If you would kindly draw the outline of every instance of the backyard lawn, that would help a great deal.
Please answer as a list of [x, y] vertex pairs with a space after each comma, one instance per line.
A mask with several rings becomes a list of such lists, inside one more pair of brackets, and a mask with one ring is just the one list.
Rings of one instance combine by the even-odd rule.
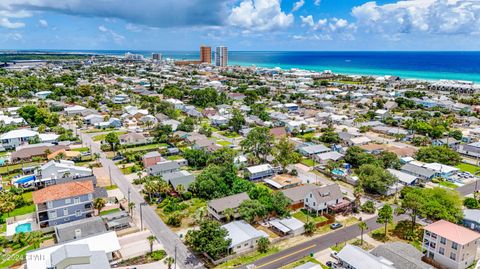
[[231, 145], [233, 143], [231, 143], [227, 141], [222, 140], [218, 140], [216, 143], [224, 147], [227, 147]]
[[178, 155], [173, 155], [169, 156], [164, 157], [168, 160], [176, 160], [183, 159], [183, 157]]
[[480, 169], [480, 167], [470, 164], [466, 163], [462, 163], [458, 165], [455, 167], [461, 170], [461, 171], [468, 172], [472, 174], [473, 174]]
[[302, 162], [301, 163], [307, 166], [312, 167], [316, 164], [315, 163], [313, 160], [309, 159], [304, 159], [300, 161]]
[[228, 138], [236, 138], [241, 136], [238, 133], [234, 132], [218, 132], [223, 136], [224, 136]]
[[267, 256], [277, 253], [279, 249], [275, 247], [271, 247], [267, 252], [263, 253], [261, 253], [257, 251], [252, 252], [238, 257], [227, 261], [226, 262], [221, 264], [214, 268], [222, 269], [235, 268], [241, 265], [243, 265], [248, 264]]
[[14, 170], [22, 169], [22, 167], [37, 166], [40, 164], [37, 162], [28, 162], [30, 163], [18, 164], [8, 165], [4, 166], [0, 166], [0, 174], [5, 174], [13, 171]]
[[316, 214], [310, 213], [307, 211], [303, 209], [293, 214], [292, 215], [292, 216], [301, 221], [305, 223], [309, 221], [312, 221], [316, 223], [325, 221], [329, 220], [325, 217], [320, 215], [317, 216]]
[[14, 209], [14, 210], [7, 215], [8, 214], [2, 214], [0, 217], [2, 223], [8, 218], [10, 217], [22, 215], [35, 212], [35, 205], [33, 204], [26, 206]]
[[133, 147], [122, 149], [121, 152], [131, 152], [144, 151], [148, 151], [157, 150], [160, 148], [164, 148], [168, 147], [168, 144], [164, 143], [157, 143], [153, 144], [150, 144]]
[[[100, 134], [95, 136], [94, 135], [92, 139], [95, 141], [103, 141], [108, 133], [103, 133], [105, 134]], [[119, 136], [123, 135], [127, 133], [126, 131], [116, 131], [118, 132], [113, 132], [116, 133], [118, 137]]]
[[72, 151], [85, 152], [89, 151], [89, 148], [87, 147], [82, 147], [78, 148], [75, 148], [71, 149]]
[[458, 186], [458, 185], [455, 184], [451, 182], [447, 181], [440, 181], [438, 184], [441, 186], [454, 189], [459, 187]]
[[120, 209], [118, 208], [114, 208], [114, 209], [102, 211], [100, 212], [100, 216], [108, 215], [109, 214], [113, 213], [120, 212]]
[[113, 131], [116, 129], [112, 128], [107, 128], [105, 129], [91, 129], [84, 132], [85, 133], [92, 133], [107, 132]]

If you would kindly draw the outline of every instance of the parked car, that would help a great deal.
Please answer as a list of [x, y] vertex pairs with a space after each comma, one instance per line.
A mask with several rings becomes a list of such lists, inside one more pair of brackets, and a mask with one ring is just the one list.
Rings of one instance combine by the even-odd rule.
[[337, 223], [332, 223], [330, 226], [331, 229], [333, 230], [338, 229], [344, 226], [340, 223], [336, 222]]
[[332, 268], [333, 264], [332, 261], [327, 261], [326, 264], [329, 268]]
[[117, 155], [113, 157], [112, 160], [113, 161], [117, 161], [125, 159], [124, 158], [124, 157], [120, 155]]

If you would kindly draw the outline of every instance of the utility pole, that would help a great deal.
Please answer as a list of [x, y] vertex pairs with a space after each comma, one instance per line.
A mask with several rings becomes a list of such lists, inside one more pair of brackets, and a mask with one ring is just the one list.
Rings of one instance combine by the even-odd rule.
[[143, 231], [143, 218], [142, 207], [146, 205], [146, 203], [144, 202], [142, 203], [140, 203], [140, 215], [141, 227], [141, 231]]
[[174, 269], [176, 269], [177, 255], [177, 245], [175, 245], [174, 256]]
[[108, 169], [109, 167], [109, 172], [110, 186], [113, 186], [111, 172], [111, 167], [109, 164]]
[[127, 194], [127, 199], [129, 205], [130, 203], [130, 187], [128, 187]]

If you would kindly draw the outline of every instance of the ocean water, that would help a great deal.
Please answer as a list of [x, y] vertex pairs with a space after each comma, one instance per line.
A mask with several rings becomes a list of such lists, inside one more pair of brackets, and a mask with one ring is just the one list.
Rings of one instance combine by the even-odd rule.
[[[284, 69], [297, 68], [317, 71], [330, 70], [336, 73], [364, 75], [394, 75], [406, 78], [433, 80], [445, 79], [474, 81], [480, 84], [480, 52], [348, 52], [294, 51], [290, 52], [270, 51], [229, 51], [229, 65], [266, 67], [270, 68], [279, 67]], [[200, 57], [198, 51], [154, 51], [162, 54], [164, 58], [183, 59], [196, 59]], [[77, 51], [83, 52], [112, 55], [123, 55], [126, 51], [87, 51]], [[133, 53], [142, 54], [146, 57], [151, 57], [152, 51], [129, 51]]]

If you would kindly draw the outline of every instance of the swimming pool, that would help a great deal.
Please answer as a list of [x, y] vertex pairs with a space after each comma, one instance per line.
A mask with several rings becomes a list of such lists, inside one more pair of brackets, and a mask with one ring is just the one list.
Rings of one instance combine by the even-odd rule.
[[343, 176], [345, 173], [343, 170], [335, 168], [335, 169], [332, 170], [332, 174], [339, 176]]
[[31, 223], [22, 223], [24, 224], [19, 224], [19, 225], [15, 227], [15, 233], [19, 233], [22, 232], [26, 233], [27, 232], [31, 232]]

